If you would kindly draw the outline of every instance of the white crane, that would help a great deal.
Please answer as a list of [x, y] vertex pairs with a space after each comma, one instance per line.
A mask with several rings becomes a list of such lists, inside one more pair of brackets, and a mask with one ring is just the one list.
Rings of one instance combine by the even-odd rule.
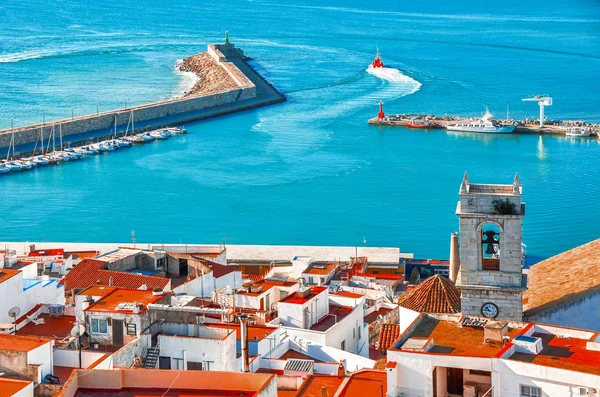
[[540, 108], [540, 113], [539, 122], [540, 127], [543, 127], [544, 121], [544, 107], [547, 106], [551, 106], [552, 104], [552, 98], [546, 95], [538, 95], [533, 97], [527, 98], [523, 98], [522, 101], [533, 101], [537, 102]]

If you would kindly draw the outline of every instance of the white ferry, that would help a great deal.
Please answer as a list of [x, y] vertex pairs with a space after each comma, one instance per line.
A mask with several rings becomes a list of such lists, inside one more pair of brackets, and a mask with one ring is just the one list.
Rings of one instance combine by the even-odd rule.
[[577, 126], [572, 126], [574, 127], [569, 127], [566, 132], [566, 136], [577, 137], [587, 137], [592, 135], [592, 131], [589, 127]]
[[481, 133], [512, 133], [515, 127], [514, 125], [510, 125], [502, 124], [493, 119], [493, 115], [487, 109], [485, 114], [480, 120], [474, 120], [460, 121], [446, 124], [446, 129], [450, 131], [474, 132]]

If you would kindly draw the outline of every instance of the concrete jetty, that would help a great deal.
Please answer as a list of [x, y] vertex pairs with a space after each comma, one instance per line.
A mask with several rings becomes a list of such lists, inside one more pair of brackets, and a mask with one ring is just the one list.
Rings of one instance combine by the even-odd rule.
[[[50, 138], [58, 145], [61, 136], [63, 144], [83, 144], [112, 135], [123, 135], [126, 130], [130, 134], [184, 123], [255, 108], [285, 101], [287, 99], [254, 70], [248, 63], [243, 51], [227, 40], [224, 44], [209, 44], [205, 54], [214, 60], [213, 67], [218, 68], [218, 74], [230, 76], [225, 89], [202, 90], [202, 85], [207, 83], [201, 77], [195, 90], [182, 97], [89, 115], [0, 131], [0, 155], [6, 155], [14, 135], [14, 158], [23, 155], [31, 155], [35, 147], [39, 149], [42, 143], [46, 144]], [[133, 123], [135, 131], [130, 130]]]
[[[415, 119], [426, 120], [436, 125], [436, 128], [444, 129], [448, 123], [453, 123], [463, 121], [469, 121], [473, 119], [465, 119], [457, 117], [440, 116], [419, 114], [399, 114], [395, 115], [382, 115], [368, 119], [369, 125], [386, 126], [407, 127], [411, 120]], [[512, 120], [500, 120], [504, 123], [515, 124], [514, 134], [558, 135], [565, 136], [569, 127], [581, 124], [576, 121], [568, 122], [564, 122], [560, 124], [553, 124], [547, 123], [542, 127], [532, 121], [532, 122]], [[600, 125], [585, 125], [595, 131], [594, 132], [597, 137], [600, 132]]]

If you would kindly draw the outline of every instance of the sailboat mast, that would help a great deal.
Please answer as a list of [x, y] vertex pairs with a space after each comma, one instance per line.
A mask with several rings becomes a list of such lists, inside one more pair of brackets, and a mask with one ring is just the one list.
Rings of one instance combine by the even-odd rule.
[[44, 152], [44, 145], [43, 128], [43, 124], [42, 127], [40, 129], [41, 146], [41, 153], [43, 156]]
[[61, 151], [63, 150], [63, 146], [62, 133], [62, 124], [63, 123], [59, 124], [59, 133], [60, 143], [60, 147]]
[[[117, 133], [117, 113], [115, 113], [114, 118], [114, 136], [116, 139]], [[126, 133], [125, 134], [126, 136]]]
[[132, 134], [136, 133], [135, 132], [134, 121], [134, 116], [133, 109], [131, 109], [131, 120], [132, 130]]

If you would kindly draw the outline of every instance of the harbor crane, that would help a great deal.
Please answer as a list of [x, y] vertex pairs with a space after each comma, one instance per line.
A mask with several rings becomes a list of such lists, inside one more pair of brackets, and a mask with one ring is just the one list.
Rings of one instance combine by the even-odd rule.
[[540, 108], [539, 126], [543, 128], [544, 122], [544, 110], [545, 106], [551, 106], [552, 104], [552, 98], [547, 95], [538, 95], [533, 97], [527, 98], [523, 98], [522, 101], [528, 102], [533, 101], [537, 102]]

